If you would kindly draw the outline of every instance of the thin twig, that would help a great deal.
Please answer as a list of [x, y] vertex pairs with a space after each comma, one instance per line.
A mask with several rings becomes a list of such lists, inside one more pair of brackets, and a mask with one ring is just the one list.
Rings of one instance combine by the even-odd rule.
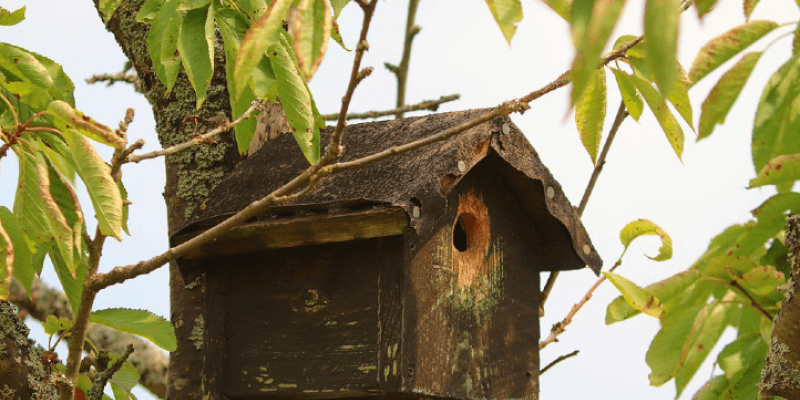
[[753, 307], [757, 309], [766, 317], [772, 322], [775, 318], [755, 300], [750, 293], [735, 280], [730, 281], [730, 285], [740, 291], [743, 295], [749, 299]]
[[[597, 160], [596, 164], [577, 211], [578, 217], [582, 216], [586, 206], [601, 172], [605, 164], [605, 160], [618, 130], [625, 118], [629, 115], [623, 102], [621, 101], [615, 118], [603, 148]], [[550, 294], [559, 275], [559, 271], [552, 271], [549, 276], [541, 295], [541, 304], [542, 310], [545, 303]]]
[[568, 354], [564, 355], [563, 355], [557, 358], [539, 371], [539, 375], [541, 376], [543, 374], [548, 370], [557, 364], [567, 359], [575, 356], [579, 354], [580, 350], [576, 350]]
[[[458, 93], [451, 95], [443, 96], [438, 99], [432, 100], [428, 100], [412, 105], [408, 105], [395, 109], [380, 111], [371, 111], [360, 113], [353, 113], [347, 114], [345, 118], [347, 120], [360, 119], [372, 119], [390, 115], [394, 115], [401, 111], [403, 113], [408, 112], [424, 110], [436, 111], [441, 104], [457, 100], [461, 97]], [[321, 116], [324, 120], [337, 120], [339, 115], [340, 114], [326, 114]]]
[[417, 10], [419, 4], [419, 0], [410, 0], [408, 12], [402, 57], [400, 62], [397, 66], [386, 63], [385, 66], [396, 76], [398, 85], [397, 94], [396, 109], [395, 116], [399, 119], [403, 117], [404, 111], [407, 81], [410, 62], [411, 49], [414, 38], [420, 32], [421, 28], [414, 23]]
[[227, 122], [203, 134], [195, 136], [194, 138], [186, 142], [182, 143], [160, 150], [140, 155], [129, 155], [125, 161], [137, 163], [144, 160], [176, 153], [189, 148], [197, 144], [208, 143], [209, 140], [213, 140], [214, 136], [227, 131], [248, 118], [257, 110], [262, 110], [262, 105], [258, 102], [253, 102], [249, 108], [237, 118], [233, 121]]
[[[101, 400], [103, 396], [103, 390], [108, 382], [116, 372], [120, 370], [122, 366], [127, 360], [129, 356], [134, 352], [134, 346], [129, 344], [124, 352], [114, 363], [110, 365], [104, 370], [100, 372], [94, 380], [91, 388], [86, 395], [87, 400]], [[104, 357], [108, 358], [107, 353]], [[99, 362], [100, 357], [98, 357]]]
[[85, 80], [87, 84], [92, 84], [100, 82], [106, 82], [108, 87], [117, 82], [123, 82], [135, 84], [138, 78], [138, 75], [134, 73], [118, 72], [120, 73], [112, 73], [100, 74], [94, 75]]

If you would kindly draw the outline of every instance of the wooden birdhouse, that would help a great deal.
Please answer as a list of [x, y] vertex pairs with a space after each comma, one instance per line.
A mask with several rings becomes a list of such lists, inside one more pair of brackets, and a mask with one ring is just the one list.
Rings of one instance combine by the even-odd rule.
[[[204, 390], [210, 399], [315, 399], [389, 395], [465, 399], [538, 399], [540, 272], [590, 268], [597, 273], [602, 263], [573, 208], [528, 141], [508, 118], [498, 118], [443, 141], [360, 168], [331, 176], [304, 197], [288, 205], [276, 207], [180, 260], [183, 274], [205, 273]], [[189, 225], [172, 236], [176, 245], [264, 196], [303, 171], [308, 165], [291, 135], [280, 135], [236, 168], [211, 194], [205, 208], [196, 214]], [[394, 146], [426, 137], [480, 115], [480, 110], [351, 125], [344, 132], [344, 160], [352, 160]], [[329, 137], [323, 134], [323, 148]]]

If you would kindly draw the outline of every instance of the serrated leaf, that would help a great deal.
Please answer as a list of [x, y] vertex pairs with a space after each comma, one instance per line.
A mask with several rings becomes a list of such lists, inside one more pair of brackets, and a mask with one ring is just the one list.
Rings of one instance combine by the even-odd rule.
[[645, 60], [654, 74], [654, 80], [662, 94], [669, 93], [677, 77], [677, 44], [680, 10], [680, 2], [676, 0], [647, 0], [645, 7], [644, 46], [647, 53]]
[[121, 4], [123, 0], [99, 0], [98, 4], [98, 8], [101, 13], [104, 22], [108, 23], [109, 19], [112, 17], [116, 10]]
[[759, 0], [744, 0], [743, 5], [743, 9], [745, 18], [749, 20], [750, 17], [754, 9], [759, 2]]
[[181, 11], [185, 11], [192, 10], [200, 8], [205, 8], [211, 4], [211, 0], [178, 0], [177, 6], [177, 10]]
[[118, 183], [118, 187], [123, 204], [122, 211], [122, 229], [128, 236], [132, 236], [131, 235], [128, 228], [129, 210], [128, 197], [128, 193], [121, 179]]
[[32, 259], [30, 250], [24, 236], [22, 228], [20, 227], [17, 219], [8, 208], [0, 206], [0, 223], [11, 241], [14, 255], [12, 273], [14, 278], [24, 287], [27, 292], [29, 297], [31, 296], [31, 289], [36, 272], [33, 267]]
[[750, 213], [760, 221], [778, 217], [784, 219], [787, 215], [787, 211], [792, 214], [796, 213], [800, 213], [800, 193], [790, 192], [792, 193], [781, 193], [772, 196], [765, 201]]
[[111, 236], [121, 241], [122, 215], [122, 199], [116, 183], [110, 174], [110, 168], [96, 152], [92, 145], [81, 135], [73, 130], [65, 130], [64, 136], [73, 153], [73, 163], [78, 174], [84, 183], [91, 199], [100, 231], [104, 235]]
[[300, 0], [290, 30], [294, 39], [293, 44], [300, 69], [308, 82], [310, 81], [324, 57], [327, 50], [327, 45], [331, 37], [332, 25], [333, 20], [330, 13], [330, 6], [327, 0]]
[[135, 18], [137, 22], [148, 23], [152, 23], [155, 19], [164, 4], [166, 0], [146, 0], [140, 9]]
[[236, 98], [238, 99], [244, 89], [249, 83], [252, 72], [263, 56], [264, 52], [279, 41], [279, 33], [284, 19], [293, 0], [274, 0], [269, 6], [268, 10], [253, 24], [247, 32], [242, 40], [241, 45], [236, 57], [234, 72]]
[[604, 275], [621, 293], [626, 302], [635, 309], [645, 313], [656, 318], [660, 318], [663, 311], [659, 301], [653, 294], [630, 281], [618, 275], [608, 272], [603, 272]]
[[12, 26], [17, 24], [25, 19], [25, 13], [26, 7], [24, 6], [12, 12], [0, 7], [0, 26]]
[[628, 112], [634, 120], [638, 121], [643, 111], [644, 104], [636, 89], [636, 88], [628, 74], [615, 68], [611, 68], [612, 72], [613, 72], [625, 106]]
[[167, 86], [167, 93], [169, 93], [174, 85], [180, 66], [180, 61], [177, 52], [177, 39], [181, 20], [176, 8], [176, 0], [166, 0], [160, 8], [158, 12], [153, 19], [147, 39], [147, 47], [153, 66], [155, 72], [160, 81]]
[[779, 25], [774, 22], [762, 20], [758, 20], [749, 22], [732, 29], [721, 35], [709, 41], [699, 52], [694, 61], [689, 73], [689, 79], [695, 84], [712, 71], [768, 33], [775, 29]]
[[523, 18], [523, 13], [520, 0], [485, 0], [497, 24], [501, 30], [509, 46], [517, 28], [517, 24], [521, 22]]
[[349, 0], [331, 0], [331, 5], [333, 9], [334, 19], [338, 19], [339, 15], [341, 11], [349, 2]]
[[[113, 374], [110, 380], [110, 383], [115, 384], [125, 391], [130, 392], [138, 383], [140, 379], [140, 375], [136, 367], [128, 361], [125, 361], [119, 370]], [[111, 356], [112, 362], [117, 362], [119, 356], [115, 354]]]
[[677, 156], [682, 160], [682, 156], [685, 138], [681, 127], [662, 97], [646, 80], [636, 75], [632, 75], [632, 79], [637, 89], [642, 95], [645, 101], [655, 116]]
[[571, 101], [574, 105], [595, 74], [595, 70], [599, 67], [599, 60], [624, 6], [626, 0], [605, 0], [601, 1], [589, 0], [577, 0], [573, 3], [571, 21], [573, 41], [575, 45], [576, 55], [572, 65], [570, 76], [572, 83]]
[[213, 73], [215, 30], [213, 11], [210, 7], [191, 9], [184, 13], [179, 30], [177, 48], [186, 74], [196, 93], [196, 108], [200, 108], [205, 99], [208, 86], [210, 84]]
[[676, 310], [674, 313], [666, 314], [662, 320], [661, 329], [656, 335], [651, 343], [646, 356], [646, 361], [651, 370], [649, 377], [650, 385], [659, 386], [667, 382], [675, 376], [676, 368], [681, 361], [684, 350], [684, 343], [691, 332], [699, 313], [707, 305], [701, 304]]
[[693, 116], [693, 112], [688, 92], [691, 84], [685, 72], [679, 63], [676, 63], [678, 68], [677, 77], [672, 86], [672, 88], [667, 95], [667, 98], [672, 104], [689, 127], [694, 131]]
[[788, 61], [776, 72], [772, 76], [765, 87], [758, 105], [754, 121], [751, 150], [755, 171], [760, 172], [768, 161], [780, 155], [800, 153], [800, 140], [797, 140], [797, 133], [800, 128], [800, 114], [796, 110], [800, 109], [800, 57], [794, 57]]
[[575, 121], [582, 143], [589, 154], [593, 163], [596, 163], [597, 154], [601, 143], [606, 110], [606, 85], [605, 70], [602, 68], [596, 70], [594, 77], [590, 79], [587, 87], [579, 97], [576, 104]]
[[68, 181], [73, 185], [75, 181], [75, 171], [71, 161], [71, 151], [61, 135], [41, 131], [36, 133], [40, 141], [31, 142], [37, 150], [43, 153], [46, 157], [61, 174]]
[[700, 116], [698, 141], [709, 136], [712, 133], [715, 126], [724, 122], [730, 110], [737, 99], [760, 57], [762, 52], [752, 52], [747, 54], [741, 59], [722, 76], [703, 102]]
[[151, 341], [156, 345], [167, 351], [175, 351], [177, 347], [177, 343], [175, 335], [174, 328], [170, 322], [165, 319], [145, 310], [139, 310], [117, 308], [94, 311], [91, 316], [90, 322], [100, 324], [121, 331], [137, 335], [145, 338]]
[[72, 239], [74, 247], [74, 260], [79, 260], [82, 255], [79, 251], [82, 245], [84, 228], [84, 217], [77, 195], [69, 184], [48, 161], [48, 168], [50, 185], [49, 189], [52, 196], [59, 208], [66, 221], [67, 225], [72, 228]]
[[750, 188], [768, 185], [777, 185], [787, 183], [792, 183], [800, 179], [800, 154], [791, 154], [778, 156], [769, 161], [758, 173], [756, 178], [750, 180]]
[[571, 9], [572, 3], [567, 0], [542, 0], [547, 6], [562, 18], [566, 21], [570, 21]]
[[2, 219], [0, 219], [0, 300], [7, 301], [10, 293], [9, 288], [11, 283], [15, 260], [14, 246], [10, 236], [4, 227]]
[[311, 95], [304, 81], [297, 70], [287, 50], [288, 44], [285, 40], [270, 47], [269, 52], [269, 59], [277, 77], [277, 88], [288, 123], [293, 134], [307, 160], [312, 164], [319, 160], [319, 130], [315, 123]]
[[74, 99], [73, 95], [74, 85], [70, 79], [65, 73], [61, 65], [44, 56], [10, 44], [0, 42], [0, 74], [9, 82], [30, 82], [43, 89], [55, 99], [74, 104]]
[[[644, 289], [655, 296], [661, 304], [663, 311], [668, 313], [678, 305], [685, 296], [687, 290], [698, 281], [702, 274], [696, 270], [687, 270], [672, 276], [666, 279], [647, 286]], [[608, 325], [628, 319], [639, 314], [640, 311], [629, 305], [621, 295], [609, 304], [606, 311], [605, 323]]]
[[75, 109], [67, 103], [62, 101], [56, 100], [51, 103], [48, 107], [48, 111], [57, 118], [53, 121], [57, 127], [63, 131], [69, 130], [73, 130], [90, 138], [96, 141], [113, 147], [117, 149], [121, 149], [125, 147], [127, 142], [109, 127], [99, 123], [90, 117]]
[[640, 219], [629, 223], [620, 231], [620, 239], [626, 250], [634, 239], [644, 235], [658, 235], [661, 239], [662, 245], [659, 250], [659, 254], [655, 257], [647, 257], [657, 261], [662, 261], [670, 259], [672, 255], [672, 242], [670, 237], [661, 227], [646, 219]]
[[348, 48], [347, 48], [342, 39], [338, 23], [335, 21], [333, 21], [332, 26], [331, 33], [331, 37], [335, 42], [339, 44], [341, 48], [348, 52], [352, 50]]
[[83, 285], [86, 277], [87, 266], [86, 261], [87, 257], [83, 257], [76, 262], [75, 272], [74, 276], [65, 265], [60, 252], [51, 250], [43, 249], [38, 250], [43, 254], [47, 251], [56, 273], [61, 283], [61, 287], [69, 302], [73, 315], [79, 310]]

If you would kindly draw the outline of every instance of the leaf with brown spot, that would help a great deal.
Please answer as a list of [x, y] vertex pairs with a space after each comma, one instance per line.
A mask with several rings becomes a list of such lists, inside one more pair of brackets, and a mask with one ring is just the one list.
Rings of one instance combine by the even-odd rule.
[[779, 26], [776, 22], [761, 20], [755, 20], [732, 29], [725, 33], [709, 41], [699, 52], [694, 61], [689, 73], [689, 78], [694, 84], [737, 54]]
[[752, 52], [747, 54], [724, 74], [712, 89], [702, 104], [701, 113], [698, 130], [699, 130], [698, 140], [708, 137], [713, 131], [716, 125], [724, 123], [727, 116], [733, 105], [737, 99], [760, 57], [762, 52]]
[[59, 100], [51, 102], [47, 110], [53, 115], [57, 117], [54, 122], [57, 127], [63, 131], [69, 129], [73, 129], [90, 138], [100, 143], [108, 145], [117, 149], [121, 149], [125, 147], [127, 142], [109, 127], [99, 123], [77, 110], [67, 103]]
[[792, 154], [778, 156], [774, 158], [764, 166], [758, 174], [756, 178], [750, 180], [750, 188], [768, 185], [777, 185], [785, 183], [793, 183], [800, 179], [800, 154]]
[[330, 6], [327, 0], [301, 0], [297, 7], [295, 16], [290, 27], [290, 31], [293, 37], [293, 45], [300, 69], [304, 74], [306, 81], [310, 81], [323, 59], [327, 50], [327, 45], [331, 37], [333, 20], [330, 13]]

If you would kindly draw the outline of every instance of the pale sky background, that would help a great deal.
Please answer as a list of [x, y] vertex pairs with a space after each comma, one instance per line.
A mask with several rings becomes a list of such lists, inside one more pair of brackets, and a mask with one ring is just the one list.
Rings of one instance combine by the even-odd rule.
[[[664, 228], [673, 238], [674, 258], [657, 264], [643, 256], [655, 254], [660, 242], [654, 237], [639, 239], [633, 245], [618, 272], [643, 286], [684, 270], [705, 250], [710, 239], [729, 225], [746, 221], [753, 209], [775, 192], [771, 189], [746, 190], [748, 181], [754, 174], [749, 148], [752, 123], [761, 88], [780, 64], [790, 56], [791, 36], [778, 41], [762, 58], [727, 120], [711, 137], [698, 144], [693, 133], [684, 125], [687, 141], [682, 163], [678, 160], [649, 110], [638, 123], [629, 118], [621, 127], [582, 221], [609, 269], [623, 249], [617, 235], [626, 222], [646, 217]], [[568, 24], [536, 0], [523, 0], [525, 16], [509, 49], [483, 0], [423, 0], [416, 21], [423, 28], [414, 43], [407, 97], [408, 104], [460, 92], [462, 100], [442, 106], [439, 111], [489, 107], [540, 88], [569, 68], [573, 54]], [[125, 59], [111, 34], [106, 32], [90, 1], [12, 1], [2, 2], [10, 10], [27, 4], [27, 20], [12, 28], [1, 27], [2, 40], [43, 54], [60, 63], [76, 85], [76, 107], [109, 126], [116, 126], [128, 106], [136, 109], [137, 118], [128, 131], [131, 140], [141, 137], [147, 141], [146, 151], [158, 149], [151, 109], [144, 97], [125, 84], [88, 86], [82, 81], [94, 74], [120, 71]], [[560, 355], [580, 349], [581, 354], [553, 368], [541, 377], [542, 400], [589, 398], [612, 399], [673, 399], [676, 393], [672, 381], [660, 388], [649, 387], [645, 353], [658, 328], [657, 320], [643, 316], [607, 327], [603, 324], [606, 306], [619, 294], [611, 284], [604, 284], [557, 342], [541, 353], [542, 367]], [[565, 121], [569, 89], [564, 88], [533, 103], [531, 111], [513, 117], [574, 204], [579, 203], [593, 166], [578, 137], [572, 117]], [[133, 202], [129, 224], [133, 236], [120, 243], [108, 240], [101, 265], [103, 270], [149, 258], [167, 249], [166, 214], [162, 196], [164, 176], [162, 160], [124, 166], [122, 175]], [[400, 61], [405, 24], [407, 1], [380, 1], [369, 37], [370, 47], [363, 64], [377, 69], [357, 90], [351, 108], [354, 112], [393, 108], [397, 83], [382, 63]], [[167, 269], [143, 276], [100, 293], [94, 308], [122, 307], [143, 308], [169, 318]], [[700, 47], [710, 39], [743, 22], [741, 1], [725, 1], [700, 24], [692, 9], [681, 17], [679, 59], [687, 71]], [[310, 87], [323, 114], [338, 111], [353, 57], [331, 42], [329, 54]], [[541, 324], [543, 337], [596, 280], [589, 269], [562, 274], [549, 301]], [[794, 0], [775, 0], [758, 4], [752, 19], [771, 19], [779, 23], [797, 21], [800, 16]], [[0, 160], [0, 205], [12, 208], [17, 171], [13, 156]], [[345, 42], [354, 48], [362, 14], [356, 5], [347, 6], [339, 20]], [[641, 34], [642, 2], [631, 2], [611, 41], [621, 34]], [[697, 123], [702, 101], [720, 75], [719, 71], [702, 80], [690, 93]], [[607, 75], [609, 95], [606, 132], [620, 102], [612, 75]], [[698, 372], [682, 397], [690, 397], [713, 373], [709, 361]], [[753, 47], [761, 49], [774, 38], [792, 30], [793, 26], [778, 29]], [[38, 341], [47, 343], [38, 324], [31, 324]], [[58, 283], [50, 269], [42, 275], [50, 285]], [[87, 196], [82, 201], [86, 215], [93, 215]], [[720, 343], [728, 343], [735, 333], [729, 328]], [[142, 389], [136, 389], [140, 399], [151, 398]], [[720, 344], [709, 358], [714, 361]]]

